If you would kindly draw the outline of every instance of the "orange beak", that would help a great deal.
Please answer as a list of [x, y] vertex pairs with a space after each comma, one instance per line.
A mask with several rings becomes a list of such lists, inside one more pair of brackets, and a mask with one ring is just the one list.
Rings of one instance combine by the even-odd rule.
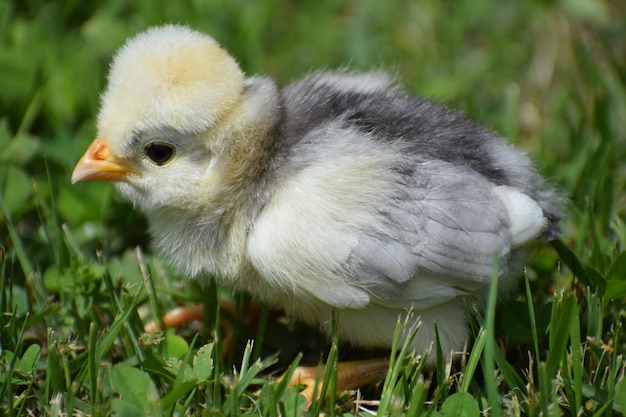
[[93, 141], [74, 169], [71, 178], [71, 182], [86, 181], [102, 179], [112, 181], [123, 181], [127, 173], [135, 171], [124, 161], [113, 154], [109, 149], [104, 138], [98, 138]]

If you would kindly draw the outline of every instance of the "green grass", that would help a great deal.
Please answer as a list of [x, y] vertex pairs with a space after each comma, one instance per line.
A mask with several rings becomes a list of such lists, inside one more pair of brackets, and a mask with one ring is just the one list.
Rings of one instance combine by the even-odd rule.
[[[353, 351], [336, 343], [320, 344], [313, 330], [269, 320], [265, 309], [264, 332], [236, 323], [238, 338], [228, 355], [221, 354], [217, 299], [232, 297], [245, 307], [250, 300], [211, 283], [186, 282], [150, 252], [144, 220], [119, 199], [108, 183], [70, 184], [68, 175], [94, 135], [98, 100], [112, 53], [131, 35], [153, 24], [181, 21], [214, 36], [234, 55], [248, 74], [267, 73], [286, 83], [314, 69], [350, 66], [359, 69], [386, 68], [396, 73], [410, 92], [434, 98], [460, 109], [528, 151], [542, 171], [569, 195], [561, 240], [530, 247], [525, 279], [520, 284], [519, 297], [501, 306], [492, 301], [483, 318], [474, 314], [474, 340], [464, 361], [450, 365], [439, 356], [437, 370], [425, 371], [419, 358], [400, 349], [384, 381], [363, 391], [361, 403], [348, 392], [311, 404], [310, 415], [431, 415], [618, 416], [626, 413], [625, 353], [626, 243], [626, 6], [619, 0], [578, 0], [506, 2], [496, 0], [420, 1], [258, 1], [228, 0], [172, 2], [110, 0], [106, 2], [10, 0], [0, 3], [0, 337], [0, 415], [121, 415], [217, 415], [292, 416], [304, 413], [303, 397], [275, 377], [298, 364], [333, 363], [353, 357]], [[173, 307], [202, 301], [207, 316], [203, 327], [146, 335], [138, 312], [150, 307], [153, 318]], [[334, 386], [333, 372], [322, 383]]]

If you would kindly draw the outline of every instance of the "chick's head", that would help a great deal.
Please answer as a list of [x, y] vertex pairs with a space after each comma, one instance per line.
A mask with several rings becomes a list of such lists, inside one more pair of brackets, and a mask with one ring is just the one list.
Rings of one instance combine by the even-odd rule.
[[169, 25], [151, 29], [129, 40], [113, 60], [97, 121], [98, 135], [74, 170], [72, 181], [103, 179], [114, 181], [120, 192], [145, 212], [159, 206], [192, 204], [189, 200], [199, 189], [210, 188], [210, 181], [219, 181], [220, 173], [216, 166], [217, 140], [225, 122], [240, 105], [244, 88], [244, 77], [235, 60], [210, 37], [182, 26]]

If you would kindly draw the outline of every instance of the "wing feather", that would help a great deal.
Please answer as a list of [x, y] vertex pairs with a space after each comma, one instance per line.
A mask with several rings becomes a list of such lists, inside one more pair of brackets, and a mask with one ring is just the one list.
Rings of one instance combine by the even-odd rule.
[[[500, 265], [499, 275], [508, 279], [507, 260], [511, 251], [520, 244], [540, 235], [546, 223], [537, 204], [519, 191], [504, 190], [469, 168], [442, 161], [431, 161], [418, 165], [412, 175], [413, 180], [403, 179], [398, 198], [388, 201], [393, 206], [382, 209], [380, 215], [383, 219], [376, 230], [361, 234], [358, 244], [350, 254], [346, 262], [354, 282], [369, 289], [380, 303], [426, 308], [459, 296], [472, 294], [488, 285], [493, 275], [495, 261]], [[520, 210], [525, 216], [520, 220], [516, 219]], [[509, 199], [503, 201], [503, 192]]]

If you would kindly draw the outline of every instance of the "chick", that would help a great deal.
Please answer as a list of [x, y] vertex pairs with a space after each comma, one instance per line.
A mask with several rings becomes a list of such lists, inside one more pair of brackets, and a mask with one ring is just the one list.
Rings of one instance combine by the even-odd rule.
[[461, 350], [469, 333], [465, 310], [469, 304], [483, 305], [496, 264], [500, 293], [503, 297], [515, 290], [523, 265], [522, 247], [536, 238], [555, 238], [561, 216], [559, 193], [540, 177], [525, 154], [455, 110], [403, 92], [386, 73], [319, 72], [281, 89], [270, 77], [245, 77], [235, 61], [212, 38], [183, 26], [168, 25], [151, 29], [129, 40], [114, 58], [97, 121], [98, 136], [74, 169], [71, 182], [100, 179], [111, 180], [120, 193], [146, 215], [155, 247], [180, 272], [190, 277], [210, 275], [329, 333], [333, 311], [338, 317], [338, 338], [361, 347], [391, 348], [396, 323], [412, 310], [412, 321], [422, 325], [412, 346], [418, 353], [427, 350], [435, 338], [435, 322], [444, 352]]

